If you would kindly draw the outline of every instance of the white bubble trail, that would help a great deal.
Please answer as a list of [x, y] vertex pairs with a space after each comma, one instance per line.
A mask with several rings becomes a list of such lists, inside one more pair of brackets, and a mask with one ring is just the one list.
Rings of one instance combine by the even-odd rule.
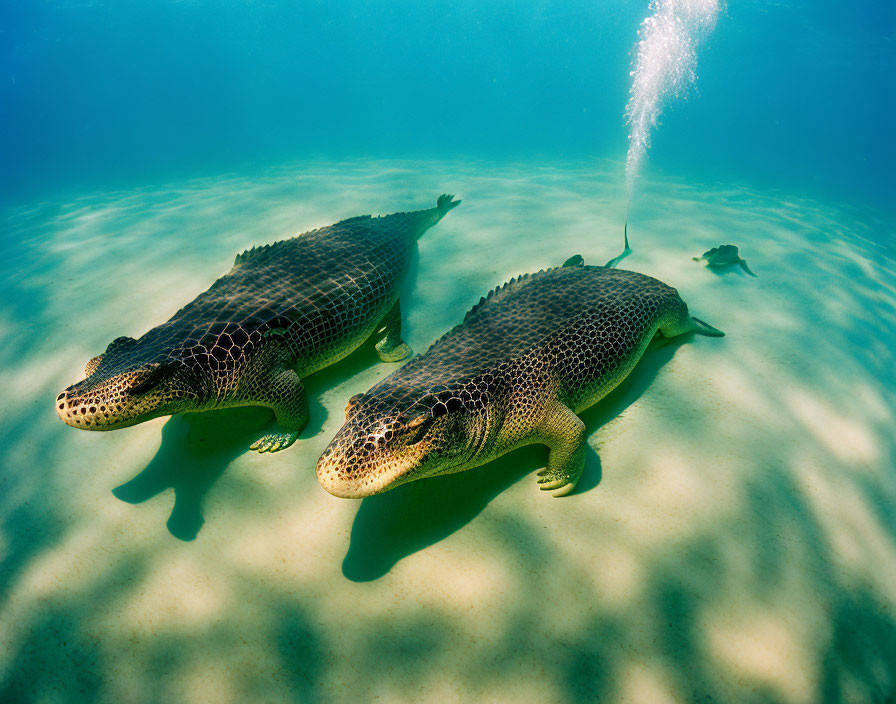
[[629, 199], [649, 145], [650, 133], [657, 125], [662, 109], [670, 100], [684, 97], [696, 81], [696, 50], [699, 44], [714, 28], [720, 7], [720, 0], [651, 0], [649, 7], [650, 15], [643, 20], [638, 32], [637, 54], [634, 66], [630, 96], [625, 113], [630, 130], [626, 169], [626, 185]]

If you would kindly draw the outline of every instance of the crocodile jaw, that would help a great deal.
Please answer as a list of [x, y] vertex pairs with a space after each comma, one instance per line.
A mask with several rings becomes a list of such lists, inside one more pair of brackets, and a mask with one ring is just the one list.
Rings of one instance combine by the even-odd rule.
[[137, 403], [118, 394], [110, 395], [100, 390], [93, 390], [83, 393], [73, 392], [74, 386], [58, 394], [54, 403], [54, 407], [60, 419], [68, 425], [82, 430], [101, 431], [109, 431], [132, 426], [165, 414], [161, 399], [146, 398]]
[[329, 493], [340, 498], [360, 499], [384, 492], [417, 477], [421, 458], [417, 452], [405, 453], [400, 457], [381, 457], [371, 461], [363, 461], [349, 449], [347, 451], [333, 443], [327, 449], [317, 463], [317, 478], [322, 487]]

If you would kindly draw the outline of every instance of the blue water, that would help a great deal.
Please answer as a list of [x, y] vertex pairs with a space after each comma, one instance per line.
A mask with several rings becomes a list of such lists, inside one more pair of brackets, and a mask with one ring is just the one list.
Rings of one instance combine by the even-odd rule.
[[[896, 224], [893, 116], [896, 99], [896, 6], [891, 2], [729, 2], [695, 50], [694, 75], [666, 96], [644, 158], [627, 186], [628, 105], [641, 22], [658, 8], [714, 10], [712, 0], [553, 2], [352, 2], [7, 0], [0, 5], [0, 556], [0, 704], [467, 702], [690, 704], [893, 704], [896, 700]], [[686, 336], [651, 352], [612, 394], [581, 415], [588, 435], [586, 469], [574, 494], [555, 500], [536, 488], [546, 449], [528, 446], [474, 470], [418, 481], [361, 501], [337, 499], [318, 486], [314, 464], [343, 422], [346, 401], [392, 373], [369, 346], [305, 380], [311, 419], [293, 447], [269, 456], [247, 450], [273, 420], [266, 409], [244, 408], [160, 418], [109, 433], [85, 433], [60, 423], [53, 401], [116, 336], [142, 334], [171, 316], [231, 267], [235, 253], [356, 215], [428, 208], [443, 191], [464, 201], [425, 235], [401, 297], [402, 337], [420, 354], [495, 285], [580, 255], [596, 265], [619, 253], [626, 212], [634, 252], [621, 265], [674, 285], [695, 315], [726, 332], [724, 339]], [[708, 268], [693, 258], [721, 243], [735, 243], [753, 271]], [[645, 74], [681, 76], [659, 51]]]
[[[100, 187], [118, 187], [287, 162], [306, 156], [368, 157], [622, 158], [627, 144], [622, 111], [626, 102], [633, 45], [647, 2], [343, 2], [57, 2], [9, 0], [0, 9], [0, 154], [2, 199], [8, 202]], [[700, 52], [698, 91], [663, 114], [647, 167], [705, 181], [723, 179], [891, 209], [896, 184], [892, 122], [896, 100], [896, 5], [875, 1], [796, 0], [792, 2], [731, 2]]]

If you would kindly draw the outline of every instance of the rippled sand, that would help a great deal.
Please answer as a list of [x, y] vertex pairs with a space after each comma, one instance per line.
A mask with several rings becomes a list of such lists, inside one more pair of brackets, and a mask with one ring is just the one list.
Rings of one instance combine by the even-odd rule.
[[[366, 349], [308, 381], [313, 417], [299, 444], [271, 457], [246, 451], [270, 417], [265, 410], [243, 409], [154, 421], [112, 433], [81, 433], [58, 422], [52, 400], [114, 336], [137, 335], [163, 321], [230, 267], [235, 252], [353, 215], [429, 207], [441, 191], [455, 193], [465, 202], [420, 241], [419, 265], [403, 301], [406, 340], [421, 352], [488, 290], [516, 274], [559, 264], [577, 252], [596, 265], [619, 253], [624, 205], [620, 164], [569, 166], [370, 162], [301, 164], [248, 178], [226, 177], [16, 208], [3, 213], [0, 258], [6, 292], [0, 310], [0, 436], [4, 451], [0, 476], [0, 701], [71, 702], [479, 701], [510, 702], [888, 702], [896, 692], [896, 381], [896, 278], [893, 254], [874, 242], [893, 241], [893, 221], [782, 194], [654, 182], [642, 187], [629, 227], [635, 253], [622, 264], [675, 285], [696, 315], [728, 333], [724, 339], [692, 338], [650, 353], [628, 382], [585, 415], [592, 451], [578, 492], [556, 500], [537, 491], [534, 473], [544, 463], [544, 448], [526, 448], [478, 470], [408, 485], [361, 503], [335, 499], [317, 486], [314, 461], [340, 424], [346, 398], [369, 387], [391, 370]], [[735, 269], [717, 274], [690, 260], [713, 245], [737, 243], [758, 279]]]

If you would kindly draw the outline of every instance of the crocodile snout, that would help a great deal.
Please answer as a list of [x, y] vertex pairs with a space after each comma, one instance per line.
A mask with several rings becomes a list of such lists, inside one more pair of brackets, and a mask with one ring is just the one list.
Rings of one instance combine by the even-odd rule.
[[317, 475], [319, 483], [329, 493], [340, 498], [362, 498], [371, 494], [360, 491], [359, 481], [353, 475], [353, 468], [343, 452], [331, 445], [327, 448], [319, 459], [317, 465]]
[[316, 470], [319, 483], [327, 492], [340, 498], [361, 499], [381, 493], [409, 480], [419, 464], [420, 454], [417, 449], [391, 448], [382, 444], [377, 447], [366, 433], [353, 436], [351, 426], [346, 426], [319, 457]]
[[88, 430], [109, 430], [120, 427], [124, 427], [124, 423], [133, 424], [127, 421], [128, 413], [121, 399], [108, 398], [97, 389], [83, 389], [82, 382], [66, 389], [57, 396], [54, 403], [54, 407], [60, 419], [68, 425], [76, 428]]
[[92, 404], [90, 399], [73, 392], [74, 387], [70, 387], [57, 396], [55, 402], [55, 408], [60, 419], [68, 425], [83, 429], [93, 429], [99, 425], [96, 414], [102, 414], [107, 410], [104, 404]]

